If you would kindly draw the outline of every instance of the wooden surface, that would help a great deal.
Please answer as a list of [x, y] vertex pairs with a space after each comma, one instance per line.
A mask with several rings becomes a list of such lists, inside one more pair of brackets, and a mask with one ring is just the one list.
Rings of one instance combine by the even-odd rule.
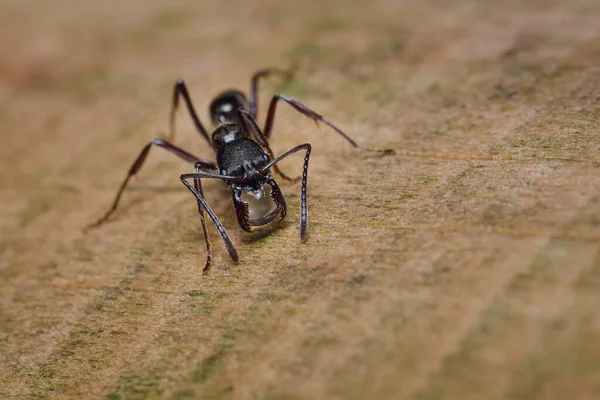
[[[215, 399], [600, 399], [600, 22], [598, 0], [498, 1], [240, 1], [224, 4], [201, 1], [1, 1], [0, 5], [0, 398]], [[215, 231], [215, 268], [207, 278], [200, 275], [206, 253], [195, 203], [177, 178], [192, 167], [156, 149], [109, 223], [84, 235], [82, 228], [105, 212], [129, 166], [143, 145], [167, 129], [170, 91], [176, 77], [184, 77], [206, 125], [206, 108], [213, 95], [228, 87], [247, 88], [254, 69], [286, 65], [300, 61], [296, 80], [285, 85], [274, 79], [262, 86], [261, 119], [271, 93], [285, 92], [314, 107], [366, 146], [399, 149], [397, 156], [382, 157], [353, 150], [331, 132], [281, 106], [272, 143], [277, 153], [307, 140], [314, 146], [309, 175], [310, 240], [304, 245], [298, 239], [299, 185], [281, 185], [290, 209], [285, 222], [269, 233], [246, 235], [237, 226], [229, 195], [220, 181], [205, 184], [208, 200], [232, 236], [240, 254], [240, 265], [233, 265]], [[178, 144], [203, 157], [213, 157], [185, 114], [180, 112]], [[300, 155], [281, 166], [292, 175], [301, 171]]]

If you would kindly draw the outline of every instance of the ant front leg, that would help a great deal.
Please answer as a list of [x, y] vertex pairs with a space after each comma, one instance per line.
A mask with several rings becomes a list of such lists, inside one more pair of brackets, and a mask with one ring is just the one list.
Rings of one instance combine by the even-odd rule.
[[[211, 269], [212, 265], [212, 242], [209, 234], [208, 229], [206, 222], [206, 210], [198, 200], [198, 212], [199, 212], [207, 249], [207, 258], [205, 266], [202, 271], [203, 275], [207, 273]], [[200, 178], [194, 178], [194, 186], [199, 195], [204, 199], [204, 195]], [[197, 173], [201, 172], [202, 168], [201, 164], [197, 163], [195, 166], [195, 172]]]
[[[224, 227], [215, 214], [205, 201], [201, 185], [200, 178], [208, 178], [230, 180], [235, 180], [240, 178], [207, 173], [199, 172], [199, 165], [196, 165], [196, 173], [181, 174], [180, 178], [182, 182], [194, 195], [197, 199], [203, 227], [205, 238], [207, 245], [207, 262], [201, 274], [206, 275], [212, 267], [212, 244], [205, 221], [205, 213], [209, 216], [213, 222], [223, 240], [228, 251], [235, 264], [239, 261], [238, 254]], [[186, 179], [195, 179], [193, 187]]]
[[174, 85], [173, 92], [172, 105], [170, 115], [170, 129], [168, 137], [168, 141], [174, 141], [176, 132], [175, 123], [175, 117], [179, 104], [179, 96], [183, 97], [190, 115], [198, 132], [202, 135], [212, 148], [212, 143], [208, 134], [197, 115], [187, 88], [183, 79], [178, 79]]
[[261, 174], [267, 172], [269, 168], [273, 166], [280, 161], [285, 158], [301, 150], [306, 150], [303, 167], [301, 190], [301, 207], [300, 230], [300, 237], [302, 242], [304, 242], [308, 239], [307, 232], [308, 217], [307, 198], [307, 183], [308, 165], [312, 147], [309, 143], [304, 143], [293, 148], [285, 152], [273, 160], [259, 171]]
[[395, 154], [395, 151], [391, 149], [380, 150], [368, 148], [357, 143], [344, 132], [322, 116], [298, 101], [288, 96], [281, 94], [275, 94], [272, 99], [269, 106], [268, 113], [264, 129], [264, 135], [267, 139], [270, 137], [274, 121], [277, 103], [279, 99], [283, 100], [297, 111], [318, 123], [321, 122], [326, 124], [343, 137], [355, 148], [366, 151], [382, 153], [386, 155], [391, 154]]
[[272, 68], [260, 70], [254, 73], [251, 79], [250, 98], [249, 111], [250, 109], [250, 115], [255, 119], [257, 118], [258, 110], [258, 83], [260, 79], [276, 74], [282, 76], [286, 81], [291, 79], [295, 73], [297, 69], [297, 65], [293, 64], [291, 67], [286, 70], [276, 68]]
[[214, 162], [202, 160], [182, 149], [162, 139], [155, 139], [144, 147], [130, 168], [126, 177], [120, 187], [110, 209], [99, 219], [85, 228], [86, 230], [100, 225], [107, 221], [112, 214], [116, 211], [122, 194], [127, 186], [131, 177], [137, 173], [142, 167], [152, 146], [157, 146], [166, 150], [184, 160], [195, 164], [205, 170], [213, 171], [217, 171], [217, 166]]

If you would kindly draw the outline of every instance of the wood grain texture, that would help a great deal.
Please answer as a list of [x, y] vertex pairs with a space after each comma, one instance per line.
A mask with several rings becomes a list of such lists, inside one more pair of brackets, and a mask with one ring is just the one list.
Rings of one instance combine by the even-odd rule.
[[[0, 398], [215, 399], [600, 399], [600, 34], [600, 5], [596, 0], [508, 1], [262, 1], [226, 3], [179, 0], [80, 2], [0, 1], [0, 294]], [[110, 222], [85, 234], [82, 229], [105, 211], [132, 161], [144, 145], [167, 130], [171, 84], [183, 76], [206, 126], [208, 103], [221, 90], [235, 86], [247, 90], [251, 73], [263, 67], [284, 67], [299, 61], [297, 78], [285, 84], [273, 79], [262, 85], [260, 117], [272, 92], [287, 93], [322, 113], [365, 146], [398, 149], [398, 155], [383, 157], [350, 149], [341, 138], [281, 105], [272, 143], [276, 154], [307, 140], [313, 145], [309, 175], [309, 241], [299, 243], [299, 185], [281, 185], [289, 207], [287, 220], [268, 233], [244, 234], [237, 226], [229, 195], [221, 182], [206, 182], [205, 193], [239, 249], [240, 264], [232, 264], [222, 243], [215, 240], [214, 268], [208, 277], [201, 277], [205, 249], [195, 203], [177, 177], [193, 168], [155, 148]], [[178, 143], [201, 157], [214, 157], [183, 111], [178, 118]], [[284, 161], [282, 168], [292, 176], [301, 171], [301, 156]]]

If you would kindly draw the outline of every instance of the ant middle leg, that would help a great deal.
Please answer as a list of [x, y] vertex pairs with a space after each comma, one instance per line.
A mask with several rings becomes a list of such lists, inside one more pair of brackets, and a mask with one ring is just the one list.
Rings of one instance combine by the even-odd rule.
[[182, 149], [162, 139], [155, 139], [144, 147], [130, 168], [126, 177], [120, 187], [110, 209], [100, 218], [95, 222], [89, 225], [85, 229], [93, 228], [105, 223], [116, 210], [123, 192], [127, 186], [131, 177], [139, 171], [143, 165], [152, 146], [157, 146], [166, 150], [184, 160], [199, 166], [204, 170], [211, 171], [216, 171], [217, 167], [215, 163], [210, 161], [202, 160]]
[[376, 152], [384, 154], [395, 154], [395, 151], [391, 149], [387, 149], [381, 150], [369, 148], [361, 145], [356, 142], [340, 129], [322, 116], [313, 110], [296, 100], [286, 95], [280, 94], [275, 94], [270, 103], [264, 129], [264, 136], [268, 139], [270, 136], [272, 131], [275, 115], [277, 103], [280, 99], [284, 101], [299, 112], [317, 123], [322, 122], [330, 127], [339, 134], [355, 148], [366, 151], [372, 152]]

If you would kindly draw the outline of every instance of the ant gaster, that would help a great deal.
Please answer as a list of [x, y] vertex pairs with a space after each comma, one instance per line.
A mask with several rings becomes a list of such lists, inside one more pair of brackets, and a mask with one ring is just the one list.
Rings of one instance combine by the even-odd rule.
[[[102, 225], [117, 209], [121, 196], [131, 177], [141, 169], [152, 146], [157, 146], [195, 165], [195, 172], [182, 174], [179, 179], [194, 195], [197, 201], [207, 248], [207, 260], [202, 272], [206, 274], [212, 266], [212, 245], [206, 222], [206, 214], [211, 219], [223, 240], [232, 259], [237, 263], [239, 258], [236, 250], [225, 229], [204, 198], [201, 179], [220, 179], [226, 182], [233, 195], [233, 202], [239, 225], [245, 232], [252, 232], [252, 227], [267, 225], [277, 217], [281, 220], [286, 216], [286, 203], [279, 187], [272, 176], [271, 169], [283, 179], [292, 182], [301, 181], [301, 202], [300, 237], [303, 242], [307, 239], [308, 211], [307, 206], [307, 176], [311, 147], [310, 143], [302, 143], [275, 158], [268, 141], [271, 135], [278, 100], [282, 100], [299, 112], [317, 123], [323, 122], [343, 137], [354, 147], [363, 150], [393, 155], [393, 150], [375, 150], [359, 145], [338, 128], [319, 114], [293, 98], [282, 94], [275, 94], [270, 103], [264, 128], [262, 132], [256, 122], [258, 107], [258, 84], [260, 79], [272, 74], [277, 74], [290, 79], [294, 70], [266, 69], [257, 72], [251, 77], [250, 102], [243, 93], [237, 90], [229, 90], [221, 93], [211, 103], [209, 109], [211, 119], [216, 129], [210, 137], [197, 115], [184, 81], [179, 78], [174, 86], [168, 139], [155, 139], [146, 145], [132, 165], [115, 198], [110, 209], [98, 220], [87, 228]], [[201, 159], [172, 144], [175, 136], [175, 117], [181, 96], [185, 103], [198, 132], [209, 144], [216, 153], [216, 162]], [[273, 210], [255, 219], [250, 219], [249, 204], [240, 197], [244, 192], [256, 198], [263, 197], [266, 187], [270, 188], [270, 196], [276, 206]], [[293, 179], [285, 175], [276, 164], [283, 159], [299, 151], [305, 152], [302, 176]], [[193, 186], [188, 180], [193, 180]]]

